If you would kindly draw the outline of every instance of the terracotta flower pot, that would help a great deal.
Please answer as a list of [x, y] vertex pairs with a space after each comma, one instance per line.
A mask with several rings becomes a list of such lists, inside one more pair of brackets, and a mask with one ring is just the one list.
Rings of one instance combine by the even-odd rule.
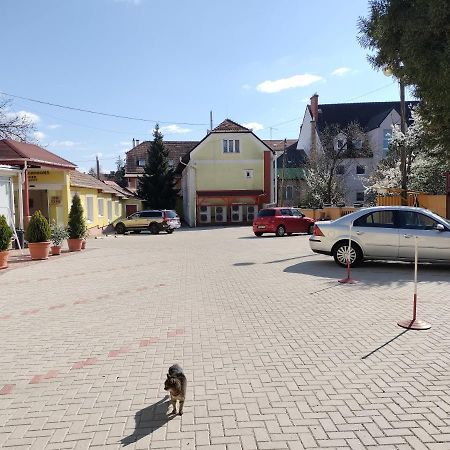
[[67, 239], [69, 250], [70, 252], [77, 251], [81, 251], [82, 243], [83, 239], [81, 238], [77, 239]]
[[48, 259], [50, 248], [51, 243], [49, 241], [47, 242], [28, 243], [28, 246], [30, 254], [32, 260], [43, 260]]
[[3, 269], [8, 267], [8, 265], [9, 251], [7, 250], [5, 251], [0, 251], [0, 269]]
[[52, 256], [60, 255], [61, 253], [61, 246], [52, 246], [51, 248]]

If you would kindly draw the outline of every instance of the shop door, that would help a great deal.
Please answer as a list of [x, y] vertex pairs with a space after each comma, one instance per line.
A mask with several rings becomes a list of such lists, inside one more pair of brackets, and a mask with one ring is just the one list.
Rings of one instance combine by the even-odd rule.
[[126, 217], [130, 216], [130, 215], [135, 213], [136, 211], [137, 213], [137, 205], [129, 204], [127, 204], [126, 207]]
[[49, 220], [49, 214], [48, 195], [47, 190], [29, 190], [29, 197], [30, 215], [33, 215], [37, 210], [41, 211], [42, 215]]

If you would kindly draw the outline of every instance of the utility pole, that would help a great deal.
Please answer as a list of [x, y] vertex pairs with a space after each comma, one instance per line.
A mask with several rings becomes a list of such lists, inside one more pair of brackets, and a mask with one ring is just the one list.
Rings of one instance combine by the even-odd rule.
[[211, 109], [210, 114], [210, 131], [212, 131], [213, 127], [213, 112]]
[[[403, 206], [408, 205], [407, 182], [406, 151], [406, 147], [403, 143], [400, 149], [401, 154], [400, 155], [401, 159], [400, 163], [401, 179], [401, 201]], [[400, 94], [400, 116], [401, 121], [400, 125], [403, 136], [405, 136], [406, 132], [406, 118], [405, 95], [405, 86], [402, 78], [399, 78]]]

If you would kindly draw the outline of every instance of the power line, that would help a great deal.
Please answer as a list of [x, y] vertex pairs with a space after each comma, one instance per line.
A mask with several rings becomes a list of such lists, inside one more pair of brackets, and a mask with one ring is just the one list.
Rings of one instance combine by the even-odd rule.
[[0, 94], [10, 97], [24, 100], [46, 105], [75, 111], [88, 113], [98, 115], [111, 117], [124, 119], [129, 120], [141, 121], [145, 122], [167, 124], [179, 125], [198, 126], [202, 126], [209, 125], [206, 123], [197, 123], [175, 122], [160, 121], [156, 120], [140, 118], [139, 117], [125, 116], [114, 114], [101, 112], [80, 108], [57, 104], [45, 101], [30, 98], [11, 94], [4, 92], [0, 91]]

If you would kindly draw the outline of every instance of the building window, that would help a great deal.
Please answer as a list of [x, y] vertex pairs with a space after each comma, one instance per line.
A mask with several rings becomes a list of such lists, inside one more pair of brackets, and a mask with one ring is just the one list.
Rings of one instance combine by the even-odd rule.
[[336, 169], [336, 174], [339, 175], [344, 175], [345, 171], [345, 169], [343, 165], [338, 165]]
[[344, 149], [346, 146], [346, 139], [344, 138], [337, 138], [336, 143], [336, 148], [334, 149], [339, 150]]
[[292, 200], [293, 198], [293, 186], [289, 185], [287, 186], [286, 187], [286, 200]]
[[104, 214], [104, 203], [102, 198], [98, 198], [98, 214], [99, 216], [103, 216]]
[[253, 169], [246, 169], [245, 168], [244, 173], [245, 178], [253, 178]]
[[359, 202], [364, 202], [364, 192], [357, 192], [356, 195], [356, 201]]
[[230, 140], [224, 139], [223, 142], [223, 153], [240, 153], [240, 145], [239, 140]]
[[138, 159], [137, 161], [137, 165], [140, 167], [144, 167], [145, 165], [145, 159]]
[[361, 175], [366, 173], [366, 169], [365, 166], [361, 165], [357, 165], [356, 168], [356, 174], [357, 174]]
[[87, 218], [88, 222], [93, 222], [94, 218], [93, 205], [93, 197], [89, 196], [86, 197], [87, 214]]
[[383, 148], [385, 155], [387, 151], [388, 151], [391, 137], [391, 130], [389, 129], [384, 129], [383, 132]]
[[117, 201], [114, 202], [115, 206], [115, 215], [118, 216], [119, 216], [119, 202]]

